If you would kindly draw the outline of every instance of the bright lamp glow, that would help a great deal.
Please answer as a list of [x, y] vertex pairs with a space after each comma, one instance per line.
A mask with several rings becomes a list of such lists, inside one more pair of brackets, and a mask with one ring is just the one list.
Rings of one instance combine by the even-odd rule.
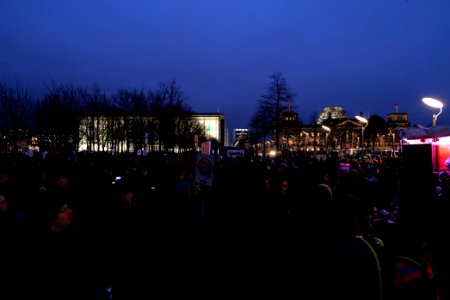
[[325, 146], [327, 157], [328, 155], [328, 136], [331, 131], [331, 130], [328, 126], [322, 125], [322, 127], [325, 131], [326, 129], [326, 134], [325, 132], [326, 136], [325, 140], [326, 144]]
[[442, 109], [443, 105], [443, 103], [442, 102], [438, 100], [433, 98], [425, 97], [426, 98], [422, 98], [422, 101], [429, 106], [434, 107], [432, 108], [437, 108]]
[[361, 133], [361, 148], [363, 155], [364, 153], [364, 131], [365, 129], [368, 125], [368, 120], [362, 116], [356, 115], [355, 118], [359, 121], [365, 124], [365, 125], [361, 127], [362, 132]]
[[438, 114], [434, 114], [433, 117], [433, 126], [436, 126], [437, 122], [437, 118], [442, 112], [443, 104], [442, 102], [438, 100], [433, 98], [426, 97], [421, 100], [427, 105], [434, 108], [438, 108], [440, 110]]
[[354, 117], [359, 121], [363, 123], [368, 123], [368, 120], [365, 118], [358, 115]]

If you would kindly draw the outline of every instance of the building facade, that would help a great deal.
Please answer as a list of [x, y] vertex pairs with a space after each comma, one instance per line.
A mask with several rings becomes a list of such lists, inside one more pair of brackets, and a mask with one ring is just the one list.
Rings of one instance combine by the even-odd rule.
[[[278, 143], [279, 147], [278, 151], [286, 153], [293, 152], [308, 152], [318, 155], [324, 155], [333, 152], [352, 155], [358, 154], [377, 153], [392, 153], [401, 150], [399, 132], [403, 129], [409, 127], [408, 114], [396, 112], [388, 115], [382, 124], [364, 124], [356, 118], [348, 117], [345, 112], [341, 107], [325, 107], [314, 124], [301, 125], [298, 121], [298, 114], [294, 112], [290, 112], [283, 115], [279, 128], [279, 139]], [[255, 146], [260, 154], [265, 151], [276, 150], [276, 134], [272, 132], [272, 139], [265, 146], [260, 143]], [[369, 130], [365, 130], [367, 126]]]
[[[87, 116], [80, 119], [79, 126], [79, 139], [78, 151], [109, 152], [129, 152], [142, 151], [146, 152], [159, 150], [168, 151], [167, 147], [162, 149], [160, 139], [155, 133], [160, 123], [159, 119], [152, 117], [147, 117], [131, 116], [127, 117], [121, 116], [116, 117], [108, 116]], [[187, 138], [191, 135], [191, 141], [184, 140], [184, 144], [192, 145], [189, 148], [182, 147], [176, 142], [180, 140], [175, 138], [171, 149], [176, 152], [194, 149], [198, 141], [194, 140], [198, 137], [197, 126], [200, 126], [201, 134], [209, 140], [214, 139], [222, 146], [229, 146], [229, 135], [224, 115], [222, 114], [196, 114], [185, 120], [179, 120], [177, 124], [181, 127], [191, 127], [186, 129], [187, 134], [180, 134], [181, 138]], [[192, 132], [188, 132], [192, 127]]]

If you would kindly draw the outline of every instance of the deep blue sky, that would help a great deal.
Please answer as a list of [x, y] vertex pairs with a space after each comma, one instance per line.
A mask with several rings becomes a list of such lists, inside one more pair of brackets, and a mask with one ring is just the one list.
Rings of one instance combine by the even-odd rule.
[[281, 72], [296, 95], [293, 103], [295, 109], [306, 123], [310, 122], [313, 112], [320, 113], [324, 106], [342, 106], [350, 116], [363, 112], [365, 116], [376, 114], [384, 116], [395, 111], [394, 106], [398, 102], [400, 112], [408, 112], [410, 122], [430, 126], [433, 113], [439, 112], [422, 103], [421, 98], [427, 96], [442, 100], [445, 106], [437, 124], [450, 124], [450, 85], [450, 0], [122, 0], [0, 0], [0, 81], [13, 84], [17, 81], [37, 95], [51, 82], [87, 87], [97, 83], [104, 92], [111, 93], [120, 88], [157, 89], [160, 82], [168, 82], [174, 79], [187, 98], [187, 104], [197, 112], [220, 112], [225, 114], [229, 129], [247, 128], [259, 97], [264, 93], [272, 73]]

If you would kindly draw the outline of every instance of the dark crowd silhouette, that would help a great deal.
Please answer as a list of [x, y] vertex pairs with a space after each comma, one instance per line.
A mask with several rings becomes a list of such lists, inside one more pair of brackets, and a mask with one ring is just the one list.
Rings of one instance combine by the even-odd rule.
[[325, 160], [320, 160], [309, 154], [299, 154], [285, 158], [251, 156], [239, 158], [216, 156], [213, 184], [209, 186], [196, 181], [196, 152], [174, 153], [151, 153], [146, 156], [118, 153], [59, 153], [50, 151], [31, 155], [21, 153], [3, 154], [0, 158], [0, 232], [2, 260], [0, 299], [162, 299], [179, 297], [222, 298], [257, 298], [264, 297], [312, 299], [441, 299], [449, 299], [449, 251], [446, 231], [449, 227], [450, 175], [445, 169], [433, 174], [433, 191], [415, 216], [406, 218], [401, 206], [412, 196], [402, 190], [402, 158], [384, 156], [359, 158], [332, 154]]

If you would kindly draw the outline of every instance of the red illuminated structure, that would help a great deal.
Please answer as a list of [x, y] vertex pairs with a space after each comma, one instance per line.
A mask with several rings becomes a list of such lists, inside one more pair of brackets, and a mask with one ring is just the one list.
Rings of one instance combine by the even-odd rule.
[[437, 171], [442, 170], [446, 170], [445, 163], [446, 159], [450, 157], [450, 128], [446, 126], [435, 126], [430, 128], [426, 128], [418, 126], [414, 126], [416, 127], [411, 127], [402, 131], [402, 144], [418, 145], [423, 144], [430, 144], [432, 148], [431, 154], [432, 156], [432, 160], [433, 170]]

